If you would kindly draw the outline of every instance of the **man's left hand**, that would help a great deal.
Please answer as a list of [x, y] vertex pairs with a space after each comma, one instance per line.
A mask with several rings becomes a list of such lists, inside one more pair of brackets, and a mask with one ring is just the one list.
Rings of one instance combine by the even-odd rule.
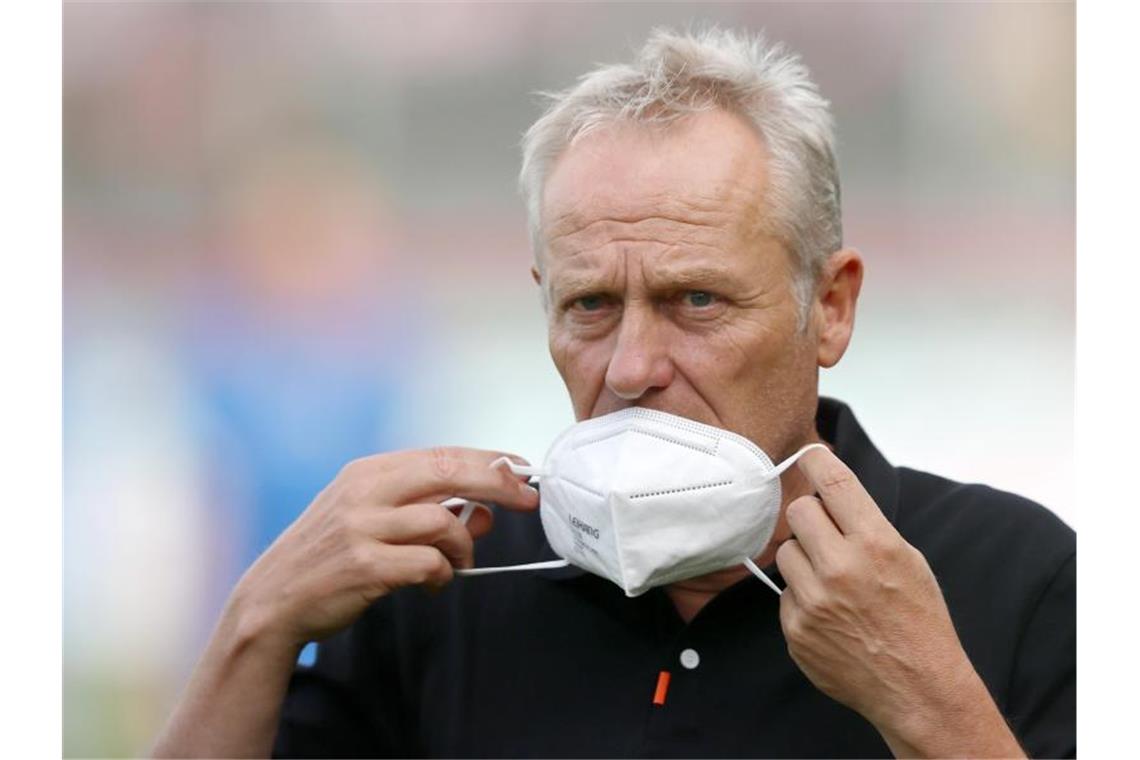
[[961, 646], [936, 579], [922, 554], [901, 537], [854, 475], [831, 451], [811, 450], [799, 460], [799, 466], [818, 495], [798, 498], [787, 506], [787, 521], [795, 537], [780, 545], [775, 560], [788, 587], [781, 599], [780, 617], [791, 657], [818, 689], [862, 714], [880, 731], [896, 755], [1021, 755], [1020, 749]]

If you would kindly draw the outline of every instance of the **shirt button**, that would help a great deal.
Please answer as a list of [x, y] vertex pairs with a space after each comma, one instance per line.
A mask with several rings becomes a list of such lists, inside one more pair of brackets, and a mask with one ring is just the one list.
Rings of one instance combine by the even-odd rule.
[[680, 654], [680, 661], [683, 667], [690, 670], [697, 668], [700, 662], [700, 657], [698, 652], [691, 648], [686, 648]]

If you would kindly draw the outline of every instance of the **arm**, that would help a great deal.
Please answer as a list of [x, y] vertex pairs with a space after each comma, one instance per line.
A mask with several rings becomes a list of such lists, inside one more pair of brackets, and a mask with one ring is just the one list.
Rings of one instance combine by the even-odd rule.
[[438, 502], [453, 495], [528, 511], [538, 507], [538, 493], [504, 469], [489, 467], [502, 453], [453, 448], [389, 454], [361, 459], [348, 465], [245, 574], [228, 601], [220, 621], [182, 697], [153, 750], [154, 756], [268, 756], [271, 752], [279, 715], [297, 655], [303, 643], [328, 637], [354, 622], [375, 600], [402, 586], [423, 584], [436, 588], [452, 580], [452, 567], [471, 567], [474, 539], [490, 530], [490, 511], [476, 511], [466, 526]]
[[274, 740], [280, 709], [300, 646], [276, 636], [243, 610], [239, 599], [228, 604], [184, 693], [153, 750], [154, 757], [268, 757]]
[[942, 681], [932, 683], [926, 704], [914, 707], [910, 714], [894, 721], [884, 721], [875, 725], [896, 757], [982, 757], [1025, 758], [1026, 754], [1017, 741], [984, 684], [962, 652], [962, 661], [953, 674]]
[[800, 460], [800, 466], [820, 497], [800, 497], [787, 506], [787, 521], [796, 537], [781, 544], [775, 559], [789, 587], [781, 599], [781, 622], [792, 658], [814, 684], [830, 696], [857, 711], [876, 727], [896, 757], [1022, 757], [1026, 756], [962, 648], [938, 585], [923, 555], [899, 535], [848, 468], [829, 451], [811, 451]]

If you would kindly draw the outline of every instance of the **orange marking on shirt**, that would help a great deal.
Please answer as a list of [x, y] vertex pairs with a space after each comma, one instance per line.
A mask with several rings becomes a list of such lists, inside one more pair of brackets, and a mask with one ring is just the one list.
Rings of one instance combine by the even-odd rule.
[[664, 705], [668, 688], [671, 676], [670, 672], [662, 670], [659, 674], [653, 699], [653, 704], [658, 705]]

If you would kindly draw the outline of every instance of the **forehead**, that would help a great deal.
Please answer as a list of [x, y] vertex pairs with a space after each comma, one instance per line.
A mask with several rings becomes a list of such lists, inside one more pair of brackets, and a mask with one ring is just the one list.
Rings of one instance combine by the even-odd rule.
[[568, 242], [587, 243], [587, 238], [622, 233], [616, 228], [634, 224], [670, 236], [718, 232], [723, 235], [748, 236], [767, 226], [763, 198], [767, 183], [767, 152], [761, 137], [741, 117], [723, 111], [697, 113], [666, 126], [620, 122], [602, 126], [576, 140], [557, 160], [544, 187], [542, 219], [545, 240], [552, 249]]

